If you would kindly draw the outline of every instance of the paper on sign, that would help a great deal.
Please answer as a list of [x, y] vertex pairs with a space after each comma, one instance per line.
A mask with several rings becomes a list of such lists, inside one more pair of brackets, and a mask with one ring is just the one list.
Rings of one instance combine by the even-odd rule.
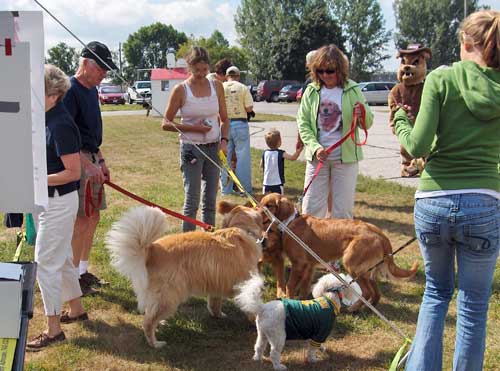
[[22, 275], [22, 267], [20, 264], [4, 263], [0, 262], [0, 279], [16, 280], [20, 280]]
[[4, 11], [0, 13], [0, 40], [2, 40], [2, 44], [4, 39], [14, 39], [14, 18], [12, 14], [12, 12]]

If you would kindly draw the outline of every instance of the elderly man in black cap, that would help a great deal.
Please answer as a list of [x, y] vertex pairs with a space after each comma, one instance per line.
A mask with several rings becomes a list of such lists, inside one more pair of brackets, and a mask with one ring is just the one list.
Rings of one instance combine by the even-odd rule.
[[[92, 41], [82, 50], [78, 69], [75, 74], [70, 80], [71, 86], [64, 99], [64, 104], [76, 123], [80, 131], [82, 146], [80, 151], [82, 175], [80, 180], [79, 199], [79, 207], [77, 219], [75, 223], [72, 243], [74, 263], [80, 272], [80, 285], [84, 295], [92, 291], [91, 287], [100, 285], [100, 280], [88, 271], [88, 262], [94, 234], [100, 218], [99, 211], [106, 208], [106, 203], [102, 183], [111, 176], [100, 148], [102, 141], [102, 121], [98, 97], [97, 87], [106, 76], [109, 70], [117, 69], [112, 59], [111, 54], [106, 45], [96, 41]], [[85, 192], [94, 202], [85, 201]]]

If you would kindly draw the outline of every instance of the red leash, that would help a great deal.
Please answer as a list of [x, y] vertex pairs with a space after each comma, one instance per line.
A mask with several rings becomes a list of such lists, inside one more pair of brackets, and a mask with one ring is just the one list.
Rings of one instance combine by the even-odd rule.
[[[345, 141], [350, 137], [356, 146], [361, 146], [365, 145], [367, 140], [368, 134], [366, 126], [366, 110], [364, 106], [358, 102], [362, 114], [358, 117], [355, 107], [353, 110], [353, 116], [350, 129], [341, 139], [330, 146], [326, 149], [326, 153], [329, 155], [333, 150], [341, 145]], [[304, 197], [310, 187], [312, 183], [319, 173], [322, 167], [323, 167], [324, 161], [319, 161], [319, 162], [311, 179], [305, 188], [301, 197], [302, 198]], [[364, 140], [360, 143], [356, 142], [355, 133], [356, 126], [358, 121], [365, 134]]]
[[[198, 226], [202, 228], [207, 231], [213, 230], [213, 226], [165, 208], [151, 202], [136, 195], [113, 183], [109, 181], [105, 181], [105, 183], [112, 188], [125, 195], [145, 205], [157, 208], [169, 215], [185, 221]], [[91, 216], [96, 208], [94, 204], [92, 190], [89, 179], [87, 180], [85, 192], [85, 208], [84, 206], [86, 216]], [[100, 207], [102, 200], [102, 193], [103, 185], [101, 185], [98, 195], [98, 207]]]

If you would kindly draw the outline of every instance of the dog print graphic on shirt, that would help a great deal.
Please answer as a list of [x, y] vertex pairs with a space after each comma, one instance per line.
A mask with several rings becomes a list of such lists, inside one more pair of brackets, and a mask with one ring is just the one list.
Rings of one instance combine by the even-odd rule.
[[337, 103], [329, 100], [322, 100], [320, 104], [319, 115], [319, 122], [321, 130], [327, 132], [335, 131], [339, 128], [340, 124], [341, 110]]

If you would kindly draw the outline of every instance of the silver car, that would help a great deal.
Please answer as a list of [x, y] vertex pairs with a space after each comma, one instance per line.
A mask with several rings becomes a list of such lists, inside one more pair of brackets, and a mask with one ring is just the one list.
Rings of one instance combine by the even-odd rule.
[[376, 105], [377, 104], [388, 104], [388, 98], [389, 92], [396, 83], [394, 82], [360, 82], [359, 84], [360, 88], [363, 93], [368, 104]]

